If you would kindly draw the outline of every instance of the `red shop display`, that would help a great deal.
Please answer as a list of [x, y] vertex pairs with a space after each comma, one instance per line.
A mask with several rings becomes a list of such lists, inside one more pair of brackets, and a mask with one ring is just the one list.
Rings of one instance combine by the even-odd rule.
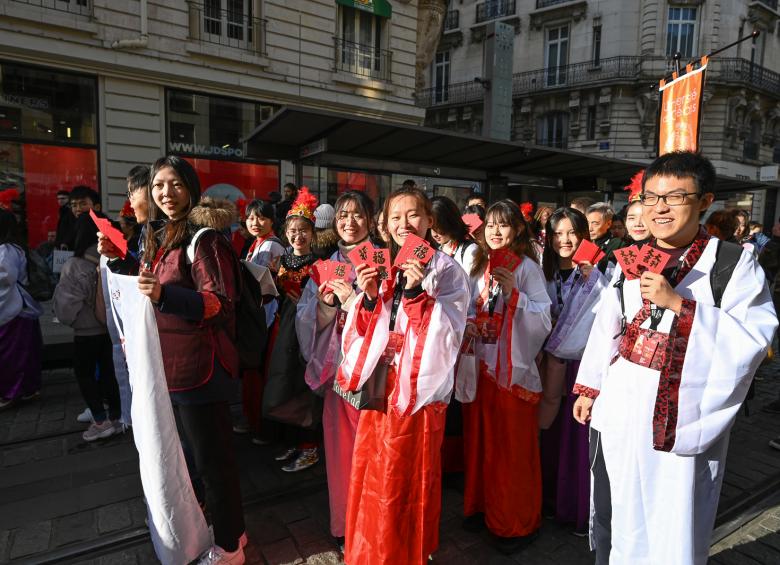
[[259, 164], [184, 157], [197, 171], [203, 193], [215, 197], [227, 198], [234, 202], [239, 199], [267, 199], [270, 192], [279, 191], [279, 167], [275, 164]]
[[93, 149], [31, 144], [22, 144], [22, 168], [24, 179], [24, 186], [28, 239], [28, 245], [33, 248], [46, 241], [48, 232], [56, 230], [59, 208], [56, 198], [57, 190], [71, 190], [74, 186], [83, 185], [98, 190], [97, 171], [97, 151]]

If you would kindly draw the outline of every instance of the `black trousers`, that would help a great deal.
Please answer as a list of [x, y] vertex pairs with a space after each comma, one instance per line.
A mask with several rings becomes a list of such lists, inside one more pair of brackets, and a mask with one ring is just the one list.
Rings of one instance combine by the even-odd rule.
[[228, 551], [234, 551], [238, 546], [238, 539], [245, 530], [240, 488], [239, 473], [233, 445], [232, 423], [228, 401], [222, 401], [206, 404], [174, 404], [174, 413], [179, 434], [183, 444], [185, 444], [198, 475], [205, 488], [205, 498], [206, 506], [212, 519], [216, 544]]
[[596, 554], [596, 565], [609, 565], [611, 546], [611, 495], [610, 484], [604, 458], [600, 432], [590, 428], [589, 450], [591, 470], [593, 477], [593, 501], [595, 513], [593, 527], [593, 543]]
[[[121, 407], [119, 390], [115, 375], [113, 362], [112, 343], [108, 334], [92, 336], [74, 336], [74, 355], [73, 364], [76, 377], [81, 393], [95, 420], [102, 423], [107, 417], [114, 421], [121, 417]], [[108, 405], [108, 415], [103, 404], [104, 399]]]

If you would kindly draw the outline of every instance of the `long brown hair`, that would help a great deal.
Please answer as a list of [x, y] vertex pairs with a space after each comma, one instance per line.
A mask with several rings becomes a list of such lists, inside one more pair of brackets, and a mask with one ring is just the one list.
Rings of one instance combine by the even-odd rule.
[[590, 240], [587, 218], [583, 213], [576, 209], [568, 207], [561, 207], [552, 213], [546, 225], [546, 240], [543, 255], [542, 265], [546, 280], [551, 281], [559, 270], [559, 256], [555, 251], [553, 247], [553, 243], [555, 236], [555, 231], [559, 222], [565, 218], [569, 220], [576, 235], [580, 242], [584, 240]]
[[[390, 206], [393, 200], [406, 196], [410, 196], [416, 199], [429, 217], [433, 221], [435, 217], [433, 211], [431, 202], [423, 190], [415, 186], [413, 187], [406, 186], [398, 189], [391, 193], [384, 203], [383, 211], [382, 226], [390, 238], [389, 247], [391, 254], [391, 260], [394, 260], [400, 248], [390, 234], [388, 227], [388, 221]], [[429, 243], [434, 244], [430, 237], [430, 227], [422, 238], [429, 241]]]
[[201, 190], [199, 180], [195, 169], [185, 160], [177, 156], [169, 155], [159, 159], [151, 166], [150, 181], [147, 189], [147, 198], [149, 209], [149, 216], [147, 220], [143, 259], [146, 264], [154, 261], [159, 247], [156, 235], [150, 221], [166, 217], [164, 213], [157, 205], [152, 196], [154, 180], [159, 171], [165, 168], [172, 168], [189, 193], [189, 202], [187, 208], [181, 217], [168, 221], [165, 226], [161, 245], [162, 249], [173, 249], [183, 244], [188, 237], [188, 213], [199, 203]]
[[[526, 257], [538, 263], [538, 259], [532, 243], [532, 236], [530, 228], [519, 207], [513, 200], [503, 199], [491, 205], [485, 215], [485, 225], [492, 219], [510, 225], [515, 232], [515, 239], [508, 248], [519, 257]], [[489, 246], [486, 245], [487, 249], [480, 246], [477, 253], [472, 275], [483, 271], [487, 266], [488, 260]]]

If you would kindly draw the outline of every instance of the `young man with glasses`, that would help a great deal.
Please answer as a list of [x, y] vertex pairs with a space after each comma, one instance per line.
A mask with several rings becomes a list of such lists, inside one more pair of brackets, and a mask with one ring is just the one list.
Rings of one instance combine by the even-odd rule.
[[573, 390], [579, 395], [573, 414], [581, 424], [591, 423], [591, 466], [593, 477], [591, 540], [598, 564], [706, 564], [723, 477], [730, 429], [778, 324], [763, 272], [751, 253], [736, 248], [732, 275], [716, 300], [711, 278], [722, 242], [707, 235], [698, 222], [712, 202], [715, 174], [712, 164], [698, 153], [676, 152], [660, 156], [645, 171], [641, 198], [643, 221], [653, 235], [645, 247], [655, 248], [671, 257], [660, 275], [647, 271], [635, 278], [616, 267], [612, 283], [604, 292]]

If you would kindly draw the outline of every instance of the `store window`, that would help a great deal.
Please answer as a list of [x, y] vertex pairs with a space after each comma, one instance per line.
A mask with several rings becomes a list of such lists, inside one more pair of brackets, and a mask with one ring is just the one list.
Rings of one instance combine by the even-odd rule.
[[667, 38], [666, 55], [671, 58], [676, 52], [680, 52], [682, 57], [688, 58], [693, 57], [696, 46], [697, 8], [693, 7], [669, 6], [668, 11]]
[[327, 169], [328, 189], [327, 200], [333, 203], [340, 194], [352, 190], [363, 192], [372, 199], [377, 210], [381, 204], [391, 191], [391, 175], [375, 173], [341, 170], [334, 168]]
[[170, 89], [166, 92], [168, 145], [169, 152], [186, 157], [197, 170], [204, 193], [233, 200], [260, 198], [267, 198], [270, 192], [279, 191], [279, 162], [259, 162], [247, 153], [243, 142], [256, 127], [273, 116], [278, 106], [267, 104]]
[[47, 241], [56, 229], [59, 212], [56, 196], [57, 190], [68, 190], [77, 185], [85, 185], [99, 191], [96, 114], [97, 87], [95, 77], [60, 72], [50, 69], [0, 62], [0, 191], [15, 189], [21, 195], [14, 205], [14, 210], [26, 231], [27, 243], [32, 249]]

